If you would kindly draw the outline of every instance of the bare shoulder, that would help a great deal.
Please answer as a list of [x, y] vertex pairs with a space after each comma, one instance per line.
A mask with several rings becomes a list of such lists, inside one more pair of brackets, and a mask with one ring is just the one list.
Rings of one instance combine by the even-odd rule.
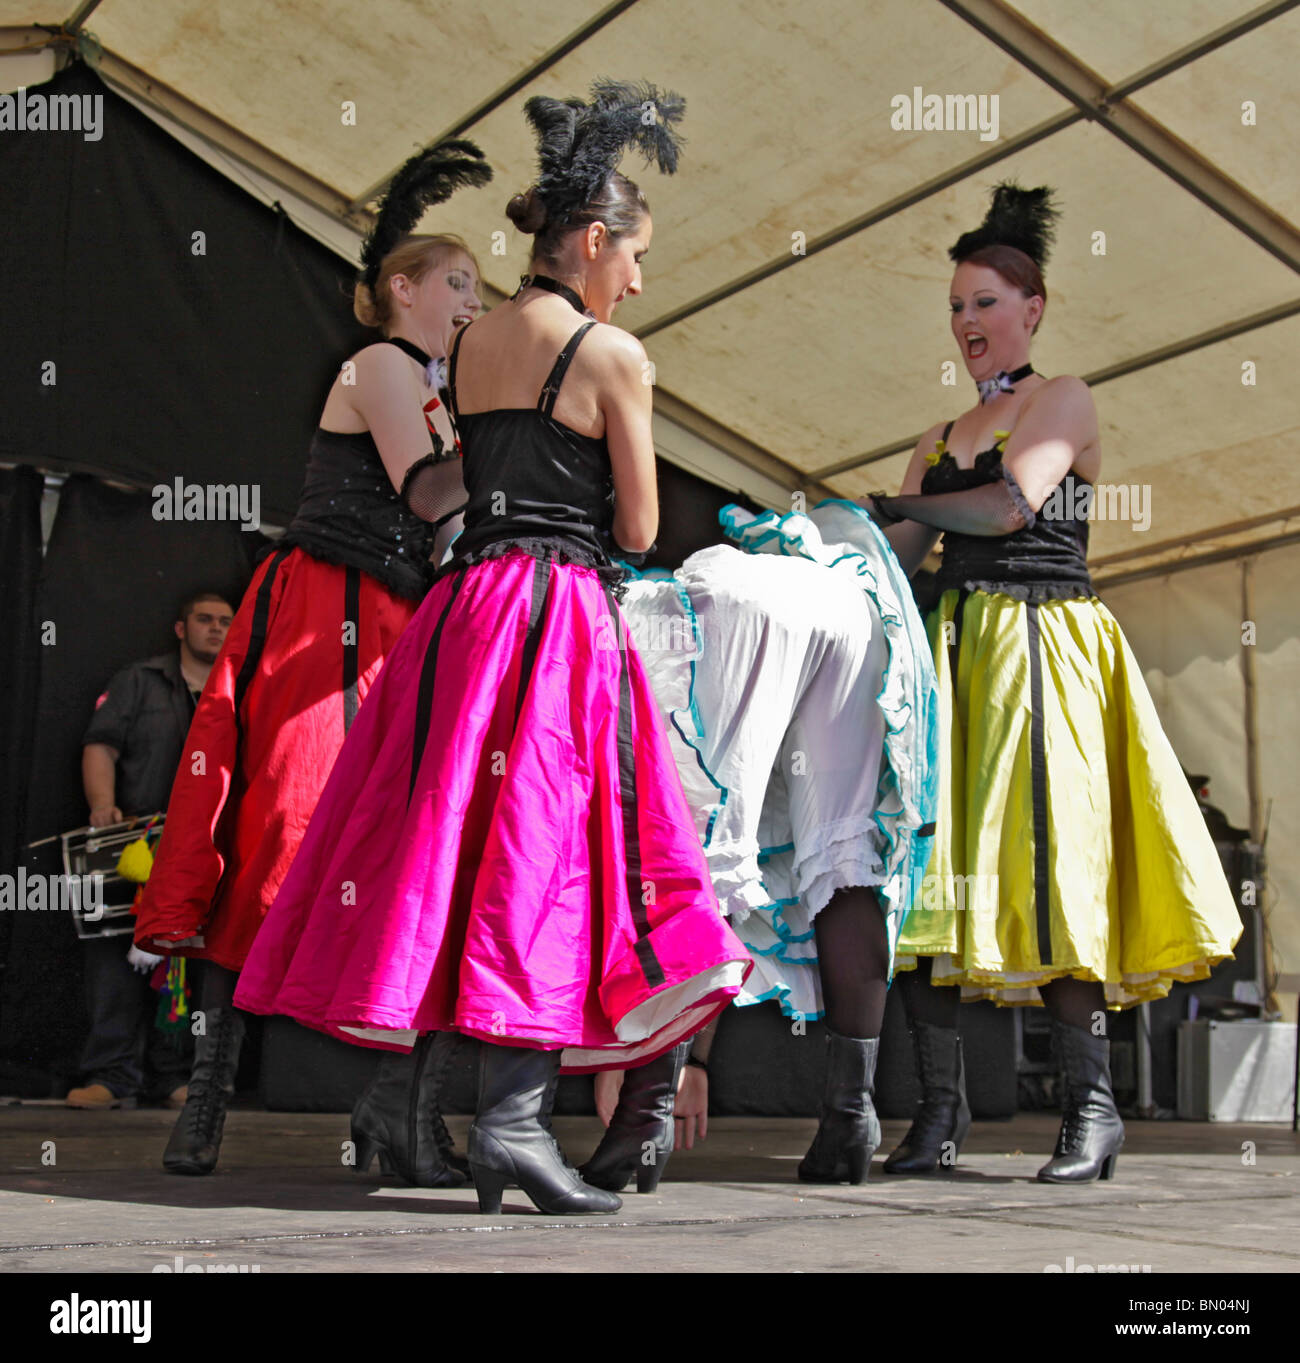
[[409, 360], [404, 352], [396, 346], [383, 341], [377, 341], [358, 350], [351, 358], [360, 373], [367, 373], [376, 375], [399, 374], [409, 374], [410, 370]]
[[588, 367], [609, 377], [640, 377], [648, 361], [644, 345], [634, 336], [613, 324], [597, 323], [582, 342]]
[[1025, 402], [1024, 410], [1027, 414], [1031, 408], [1038, 411], [1058, 413], [1074, 416], [1095, 414], [1095, 406], [1089, 386], [1080, 378], [1070, 375], [1059, 375], [1046, 380]]

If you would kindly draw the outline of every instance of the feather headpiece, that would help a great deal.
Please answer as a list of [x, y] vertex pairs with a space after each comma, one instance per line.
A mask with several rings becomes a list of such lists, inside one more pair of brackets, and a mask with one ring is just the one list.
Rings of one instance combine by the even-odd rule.
[[982, 247], [997, 244], [1014, 247], [1030, 257], [1041, 271], [1044, 267], [1055, 239], [1055, 224], [1060, 215], [1052, 199], [1053, 190], [1045, 186], [1027, 190], [1011, 182], [1003, 182], [996, 186], [988, 213], [980, 227], [963, 234], [949, 251], [951, 260], [960, 262]]
[[674, 126], [684, 116], [685, 100], [674, 92], [660, 92], [651, 84], [601, 79], [592, 83], [590, 104], [577, 99], [558, 100], [543, 96], [534, 96], [525, 103], [525, 113], [537, 134], [539, 171], [535, 192], [547, 211], [547, 224], [562, 224], [589, 203], [599, 192], [628, 147], [635, 147], [664, 174], [674, 174], [683, 140]]
[[371, 289], [375, 284], [384, 258], [402, 238], [413, 230], [429, 207], [445, 201], [458, 189], [466, 185], [481, 186], [491, 181], [493, 173], [478, 146], [469, 140], [450, 140], [427, 146], [404, 163], [393, 177], [380, 204], [374, 226], [362, 245], [360, 278]]

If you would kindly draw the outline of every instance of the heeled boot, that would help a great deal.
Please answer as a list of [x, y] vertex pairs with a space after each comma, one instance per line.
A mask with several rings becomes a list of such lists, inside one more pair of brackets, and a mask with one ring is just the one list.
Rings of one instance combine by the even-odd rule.
[[637, 1193], [654, 1193], [674, 1147], [674, 1106], [678, 1083], [691, 1043], [685, 1042], [648, 1063], [625, 1072], [616, 1109], [596, 1151], [578, 1171], [589, 1185], [620, 1193], [635, 1173]]
[[169, 1173], [185, 1175], [207, 1175], [215, 1168], [218, 1158], [228, 1103], [233, 1096], [235, 1079], [245, 1028], [244, 1016], [231, 1005], [210, 1008], [206, 1012], [204, 1034], [195, 1037], [195, 1063], [188, 1086], [188, 1094], [163, 1155], [163, 1166]]
[[1052, 1020], [1052, 1038], [1063, 1080], [1062, 1101], [1063, 1119], [1054, 1156], [1037, 1174], [1039, 1182], [1074, 1183], [1111, 1178], [1124, 1140], [1124, 1127], [1114, 1102], [1109, 1069], [1110, 1044], [1107, 1038], [1095, 1036], [1088, 1029]]
[[813, 1142], [798, 1169], [798, 1178], [804, 1182], [861, 1184], [867, 1176], [872, 1156], [881, 1142], [881, 1129], [872, 1101], [879, 1037], [860, 1039], [841, 1036], [827, 1028], [827, 1067], [819, 1127]]
[[549, 1127], [559, 1073], [560, 1052], [480, 1042], [480, 1075], [477, 1114], [469, 1132], [468, 1155], [481, 1213], [495, 1215], [501, 1212], [502, 1193], [507, 1183], [516, 1183], [542, 1212], [549, 1214], [611, 1213], [622, 1206], [621, 1198], [587, 1184], [565, 1159]]
[[410, 1053], [385, 1052], [369, 1084], [354, 1106], [351, 1118], [351, 1135], [356, 1157], [355, 1172], [364, 1173], [378, 1154], [382, 1174], [398, 1177], [408, 1185], [433, 1188], [462, 1187], [470, 1182], [468, 1161], [454, 1151], [454, 1144], [439, 1111], [438, 1097], [445, 1069], [461, 1038], [456, 1033], [428, 1033], [420, 1037]]
[[950, 1168], [970, 1128], [971, 1114], [966, 1095], [962, 1043], [958, 1030], [916, 1020], [912, 1027], [916, 1068], [922, 1091], [921, 1101], [911, 1125], [901, 1142], [885, 1161], [884, 1171], [891, 1174], [927, 1174], [941, 1166]]

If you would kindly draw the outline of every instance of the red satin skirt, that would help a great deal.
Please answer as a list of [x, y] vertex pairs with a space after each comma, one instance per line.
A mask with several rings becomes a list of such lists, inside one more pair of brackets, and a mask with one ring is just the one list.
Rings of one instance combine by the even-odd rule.
[[360, 570], [327, 563], [298, 548], [278, 550], [260, 565], [240, 606], [196, 708], [169, 801], [164, 831], [138, 911], [135, 942], [144, 949], [207, 959], [234, 971], [241, 970], [259, 927], [292, 862], [351, 722], [386, 657], [417, 608]]

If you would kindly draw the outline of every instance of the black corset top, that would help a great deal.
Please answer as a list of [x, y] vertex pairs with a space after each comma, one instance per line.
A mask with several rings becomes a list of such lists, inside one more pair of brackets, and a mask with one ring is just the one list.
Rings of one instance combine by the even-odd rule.
[[298, 546], [324, 561], [359, 568], [402, 597], [420, 601], [434, 578], [430, 560], [435, 528], [409, 511], [394, 488], [370, 432], [336, 432], [318, 428], [312, 437], [304, 486], [295, 518], [277, 544]]
[[495, 409], [474, 413], [461, 413], [456, 402], [455, 379], [459, 347], [468, 325], [458, 332], [450, 364], [448, 391], [463, 450], [463, 475], [468, 497], [462, 529], [444, 573], [518, 549], [537, 555], [545, 551], [553, 560], [590, 566], [611, 586], [621, 586], [624, 571], [610, 559], [615, 494], [606, 439], [583, 435], [555, 419], [553, 411], [560, 384], [579, 344], [594, 323], [581, 326], [559, 354], [536, 407]]
[[[1022, 600], [1035, 601], [1091, 597], [1095, 594], [1087, 567], [1088, 515], [1093, 489], [1088, 481], [1069, 473], [1054, 489], [1031, 525], [1004, 536], [980, 536], [944, 531], [942, 563], [938, 576], [938, 588], [1004, 593]], [[978, 454], [971, 469], [959, 467], [944, 446], [954, 423], [949, 422], [921, 483], [922, 495], [961, 491], [1003, 479], [1002, 447], [1009, 432], [995, 432], [1000, 438], [995, 446]]]

